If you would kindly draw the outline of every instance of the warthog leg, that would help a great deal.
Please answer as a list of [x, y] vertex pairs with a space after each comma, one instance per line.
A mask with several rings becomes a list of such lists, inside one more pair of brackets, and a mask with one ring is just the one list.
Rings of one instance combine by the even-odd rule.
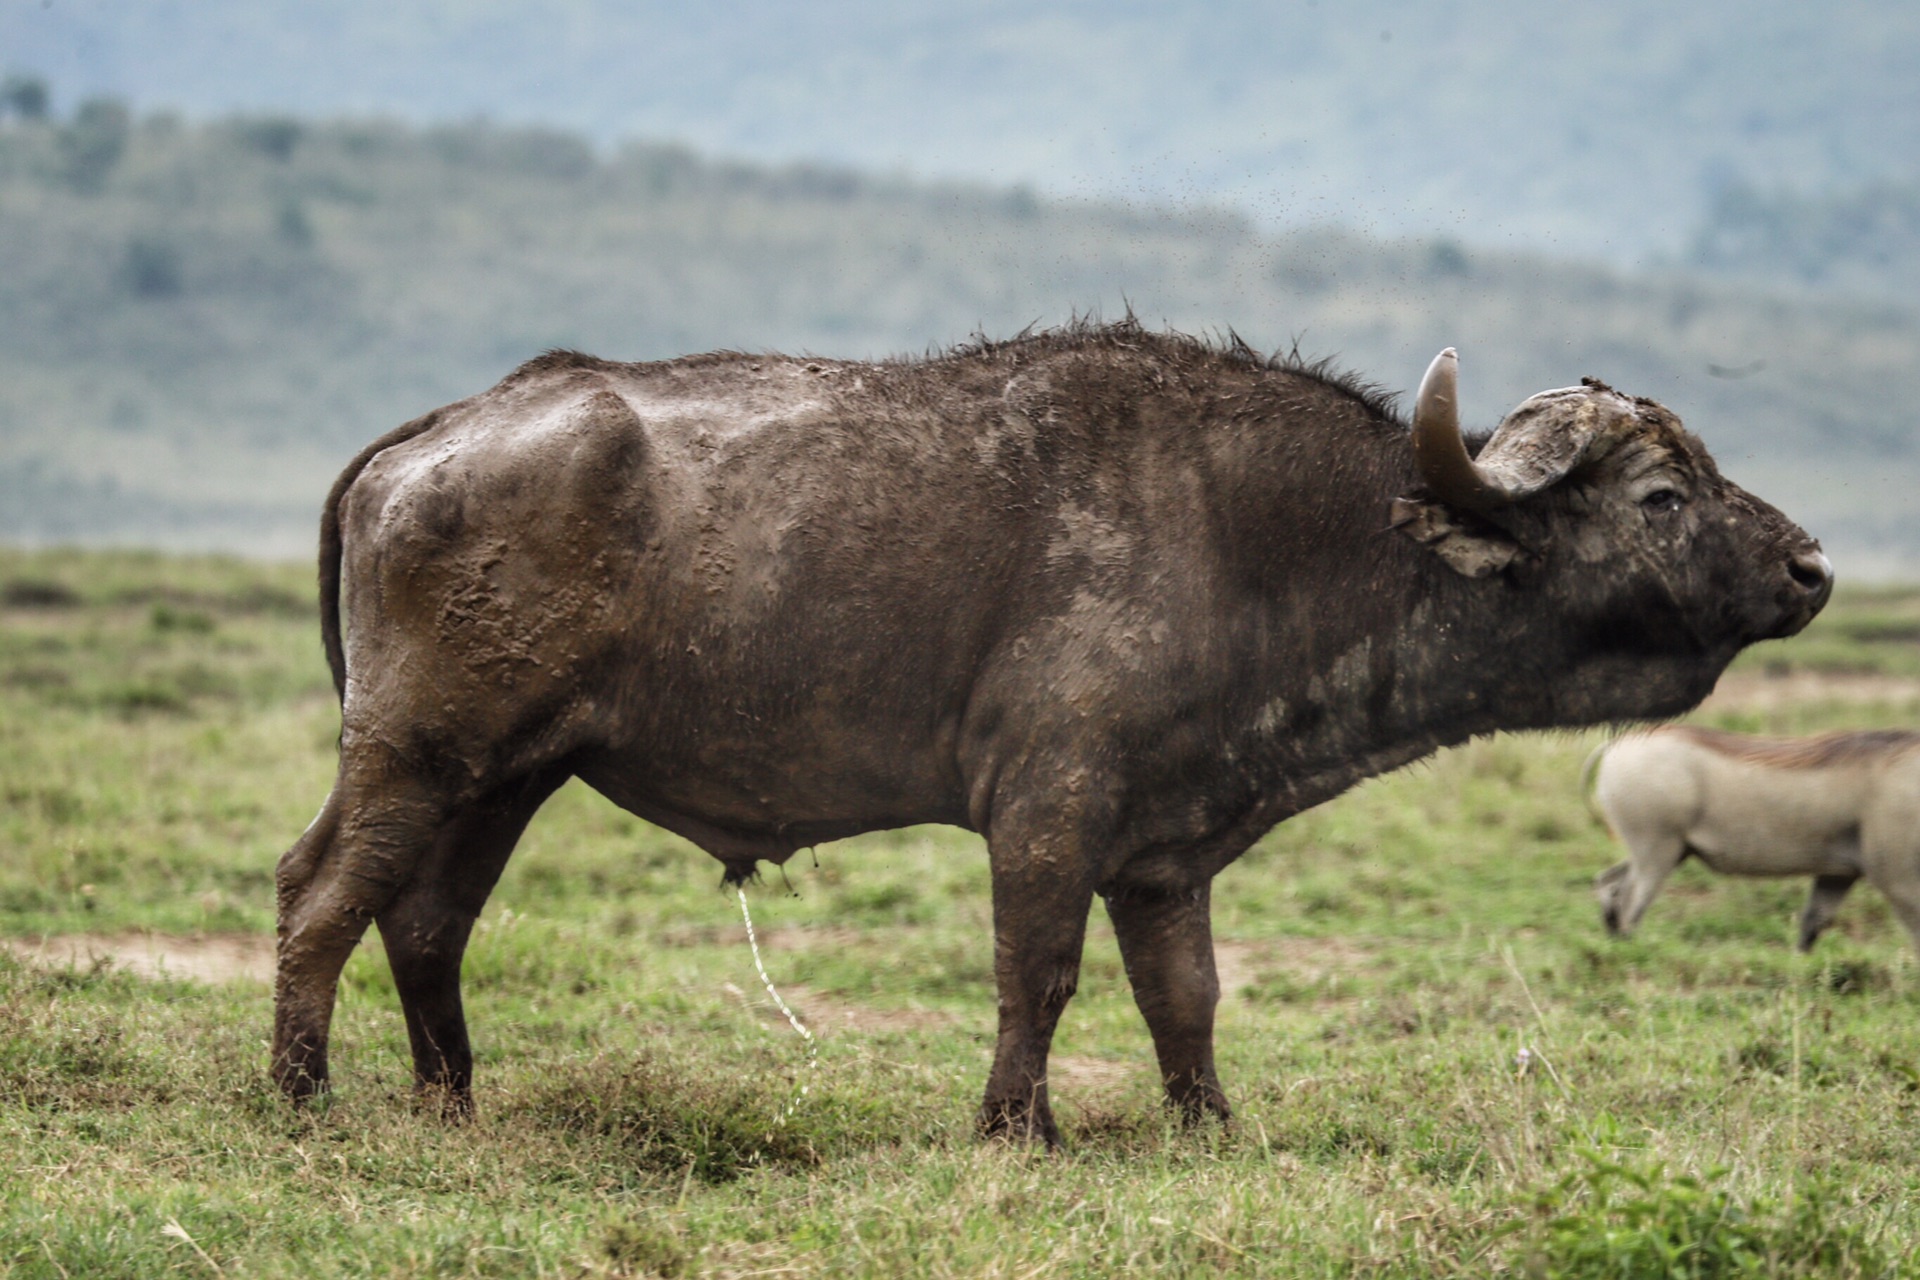
[[1595, 890], [1601, 909], [1604, 923], [1610, 935], [1621, 936], [1621, 900], [1625, 892], [1625, 883], [1631, 871], [1631, 862], [1622, 861], [1608, 868], [1596, 877]]
[[298, 1100], [327, 1088], [327, 1044], [340, 971], [369, 924], [412, 876], [415, 865], [442, 823], [443, 807], [429, 788], [396, 777], [391, 761], [343, 758], [341, 773], [321, 815], [280, 861], [277, 876], [279, 916], [273, 1073], [283, 1091]]
[[405, 1016], [414, 1064], [416, 1088], [423, 1096], [435, 1096], [448, 1118], [470, 1115], [472, 1058], [460, 990], [461, 965], [472, 927], [532, 815], [568, 775], [558, 771], [515, 783], [445, 822], [412, 877], [376, 919]]
[[998, 831], [990, 842], [998, 1018], [996, 1053], [977, 1123], [984, 1136], [1061, 1143], [1048, 1098], [1047, 1059], [1058, 1019], [1075, 991], [1093, 889], [1084, 858], [1073, 842], [1052, 834], [1030, 840], [1008, 839]]
[[1915, 949], [1920, 952], [1920, 860], [1915, 833], [1920, 830], [1920, 787], [1911, 786], [1912, 773], [1906, 774], [1906, 785], [1887, 786], [1863, 815], [1860, 836], [1862, 863], [1867, 880], [1886, 896], [1905, 928]]
[[1210, 1113], [1225, 1120], [1231, 1113], [1215, 1070], [1213, 1044], [1214, 1017], [1220, 993], [1210, 923], [1210, 882], [1195, 889], [1173, 892], [1162, 889], [1118, 888], [1105, 897], [1106, 908], [1115, 928], [1126, 973], [1153, 1040], [1168, 1099], [1191, 1123]]
[[1801, 915], [1798, 945], [1800, 952], [1810, 951], [1821, 934], [1830, 926], [1847, 894], [1860, 877], [1856, 874], [1822, 875], [1814, 879], [1808, 899]]
[[1915, 950], [1920, 952], [1920, 880], [1910, 866], [1891, 866], [1892, 858], [1875, 858], [1869, 845], [1868, 856], [1869, 882], [1882, 891], [1907, 931]]
[[1674, 869], [1690, 852], [1683, 838], [1667, 830], [1645, 832], [1623, 831], [1619, 832], [1631, 855], [1628, 862], [1609, 869], [1598, 878], [1597, 886], [1608, 930], [1616, 937], [1630, 936]]

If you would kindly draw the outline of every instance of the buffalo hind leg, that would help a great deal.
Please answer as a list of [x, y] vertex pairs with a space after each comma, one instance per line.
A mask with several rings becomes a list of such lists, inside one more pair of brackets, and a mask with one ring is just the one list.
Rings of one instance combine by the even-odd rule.
[[1824, 875], [1815, 878], [1807, 901], [1800, 918], [1798, 949], [1803, 953], [1811, 950], [1818, 938], [1832, 923], [1842, 902], [1859, 878], [1856, 874]]
[[532, 815], [568, 775], [559, 771], [523, 780], [476, 803], [443, 824], [410, 880], [376, 918], [406, 1021], [418, 1094], [437, 1104], [448, 1119], [471, 1115], [472, 1056], [460, 990], [461, 965], [474, 923]]
[[328, 1078], [327, 1046], [340, 972], [372, 919], [384, 910], [407, 881], [441, 825], [443, 806], [431, 789], [385, 770], [343, 760], [342, 772], [319, 817], [282, 858], [277, 871], [278, 921], [275, 1025], [271, 1069], [282, 1090], [296, 1101], [325, 1090]]
[[1060, 1146], [1059, 1133], [1049, 1106], [1046, 1061], [1058, 1020], [1075, 991], [1093, 890], [1071, 851], [1055, 858], [1040, 856], [1032, 846], [1017, 844], [993, 850], [992, 884], [999, 1024], [995, 1055], [977, 1125], [984, 1136]]
[[1210, 884], [1183, 891], [1137, 888], [1118, 888], [1106, 894], [1105, 903], [1116, 932], [1125, 970], [1138, 1006], [1150, 1030], [1168, 1100], [1190, 1124], [1210, 1114], [1226, 1121], [1231, 1113], [1215, 1069], [1213, 1037], [1215, 1012], [1220, 993], [1210, 922]]

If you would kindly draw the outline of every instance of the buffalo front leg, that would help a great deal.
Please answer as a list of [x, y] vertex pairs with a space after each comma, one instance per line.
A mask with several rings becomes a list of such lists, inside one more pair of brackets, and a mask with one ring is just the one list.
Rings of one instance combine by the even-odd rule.
[[390, 903], [429, 844], [438, 825], [437, 808], [420, 790], [403, 785], [357, 787], [345, 767], [319, 817], [280, 861], [277, 872], [278, 920], [275, 1024], [271, 1068], [282, 1091], [297, 1101], [325, 1090], [328, 1080], [328, 1040], [340, 972], [370, 921]]
[[995, 974], [998, 993], [998, 1033], [995, 1056], [977, 1124], [983, 1136], [1040, 1141], [1053, 1148], [1061, 1143], [1048, 1098], [1047, 1059], [1057, 1022], [1076, 989], [1087, 919], [1093, 896], [1091, 884], [1078, 860], [1069, 854], [1053, 858], [1025, 843], [992, 849], [992, 888], [995, 940]]
[[1839, 875], [1824, 875], [1816, 877], [1800, 919], [1798, 949], [1803, 952], [1810, 951], [1821, 934], [1830, 926], [1846, 896], [1860, 877], [1853, 874]]
[[423, 1097], [436, 1098], [444, 1115], [453, 1118], [471, 1115], [472, 1054], [460, 990], [461, 967], [472, 928], [528, 822], [566, 775], [531, 778], [491, 796], [444, 823], [411, 879], [376, 918], [406, 1020], [417, 1090]]
[[1190, 1124], [1210, 1114], [1225, 1121], [1231, 1113], [1215, 1069], [1213, 1038], [1215, 1012], [1220, 993], [1210, 929], [1210, 883], [1186, 890], [1116, 888], [1105, 895], [1106, 908], [1114, 926], [1127, 976], [1151, 1035], [1168, 1100]]

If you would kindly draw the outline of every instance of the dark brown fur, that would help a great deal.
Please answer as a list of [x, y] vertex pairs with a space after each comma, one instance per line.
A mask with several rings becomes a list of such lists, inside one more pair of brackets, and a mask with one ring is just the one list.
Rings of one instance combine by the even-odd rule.
[[[457, 976], [468, 933], [527, 820], [572, 775], [708, 851], [736, 878], [812, 843], [913, 822], [947, 822], [985, 835], [992, 865], [1000, 1037], [979, 1120], [986, 1132], [1056, 1140], [1045, 1084], [1049, 1039], [1075, 984], [1088, 909], [1103, 898], [1172, 1103], [1191, 1116], [1228, 1113], [1213, 1063], [1212, 877], [1274, 824], [1372, 775], [1482, 732], [1674, 715], [1699, 701], [1742, 645], [1797, 629], [1824, 601], [1829, 579], [1806, 534], [1731, 483], [1665, 409], [1588, 388], [1531, 408], [1527, 440], [1546, 439], [1577, 411], [1591, 440], [1571, 476], [1498, 510], [1455, 511], [1426, 488], [1388, 397], [1318, 366], [1145, 331], [1131, 321], [980, 342], [933, 358], [873, 363], [725, 353], [639, 366], [550, 352], [483, 393], [404, 426], [356, 457], [331, 494], [322, 529], [323, 632], [343, 703], [340, 773], [321, 815], [281, 861], [275, 1074], [296, 1097], [322, 1087], [337, 973], [369, 920], [377, 921], [396, 975], [420, 1084], [467, 1108], [471, 1063]], [[1641, 499], [1655, 479], [1686, 498], [1654, 512]]]

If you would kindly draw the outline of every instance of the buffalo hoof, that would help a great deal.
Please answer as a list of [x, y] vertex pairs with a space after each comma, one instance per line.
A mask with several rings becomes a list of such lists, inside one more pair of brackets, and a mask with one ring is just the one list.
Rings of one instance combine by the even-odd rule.
[[296, 1110], [303, 1110], [312, 1105], [318, 1105], [325, 1102], [330, 1096], [330, 1086], [326, 1081], [315, 1082], [303, 1079], [293, 1083], [283, 1080], [277, 1082], [283, 1095]]
[[298, 1106], [325, 1095], [330, 1088], [324, 1057], [316, 1062], [310, 1058], [303, 1060], [297, 1055], [286, 1055], [274, 1063], [273, 1074], [275, 1082], [285, 1097]]
[[1168, 1098], [1168, 1105], [1176, 1110], [1184, 1127], [1191, 1129], [1196, 1128], [1210, 1120], [1218, 1121], [1223, 1127], [1232, 1125], [1232, 1110], [1223, 1094], [1216, 1091], [1210, 1091], [1177, 1098]]
[[474, 1105], [470, 1089], [466, 1086], [434, 1081], [419, 1081], [414, 1086], [414, 1106], [425, 1114], [437, 1114], [441, 1121], [451, 1124], [461, 1124], [471, 1121], [474, 1116]]
[[1063, 1143], [1049, 1108], [1035, 1105], [1024, 1099], [1016, 1101], [998, 1101], [989, 1099], [981, 1108], [976, 1123], [977, 1132], [986, 1140], [1022, 1145], [1039, 1143], [1052, 1152], [1062, 1149]]

